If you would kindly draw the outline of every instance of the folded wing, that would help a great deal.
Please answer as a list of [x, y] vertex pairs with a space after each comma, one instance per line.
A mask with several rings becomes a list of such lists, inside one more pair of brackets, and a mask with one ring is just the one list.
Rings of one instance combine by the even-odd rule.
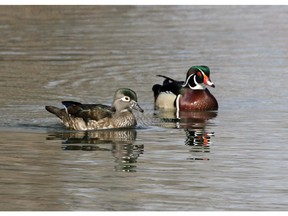
[[74, 117], [78, 117], [83, 118], [83, 119], [86, 123], [90, 120], [92, 120], [99, 121], [100, 119], [107, 118], [105, 117], [111, 118], [112, 116], [113, 111], [111, 106], [104, 105], [100, 104], [82, 104], [78, 102], [70, 101], [62, 101], [62, 103], [65, 107], [68, 114]]

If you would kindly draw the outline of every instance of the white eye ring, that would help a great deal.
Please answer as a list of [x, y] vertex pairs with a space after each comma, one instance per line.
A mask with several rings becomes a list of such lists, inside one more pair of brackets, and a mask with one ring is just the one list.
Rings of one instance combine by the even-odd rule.
[[130, 101], [130, 97], [126, 96], [125, 96], [121, 98], [123, 99], [121, 100], [128, 102]]

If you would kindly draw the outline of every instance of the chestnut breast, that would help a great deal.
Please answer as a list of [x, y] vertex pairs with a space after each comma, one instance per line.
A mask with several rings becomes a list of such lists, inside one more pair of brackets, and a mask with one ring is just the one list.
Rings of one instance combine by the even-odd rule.
[[180, 96], [179, 101], [179, 106], [180, 110], [203, 110], [201, 111], [208, 110], [218, 110], [218, 103], [214, 96], [212, 95], [208, 89], [203, 90], [199, 90], [185, 89], [182, 95]]

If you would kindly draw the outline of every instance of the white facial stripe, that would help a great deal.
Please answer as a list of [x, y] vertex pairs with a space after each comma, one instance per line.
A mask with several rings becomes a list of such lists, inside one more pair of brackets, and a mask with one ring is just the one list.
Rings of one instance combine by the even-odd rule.
[[[192, 74], [186, 79], [184, 84], [181, 86], [184, 87], [188, 84], [188, 87], [191, 89], [197, 89], [201, 90], [206, 89], [206, 86], [203, 84], [201, 83], [200, 85], [196, 80], [196, 76], [194, 76], [194, 83], [197, 85], [194, 87], [190, 86], [188, 82], [189, 79], [194, 75], [196, 74], [194, 73]], [[206, 74], [199, 68], [197, 68], [202, 74], [205, 78], [206, 76]], [[208, 80], [208, 85], [214, 85], [213, 83]]]
[[183, 87], [187, 85], [188, 84], [188, 80], [195, 74], [191, 74], [185, 81], [185, 83], [181, 86]]
[[197, 85], [193, 87], [188, 84], [189, 88], [195, 90], [196, 89], [201, 90], [206, 89], [205, 85], [201, 83], [200, 85], [196, 80], [196, 76], [194, 76], [193, 80], [194, 78], [194, 83]]
[[196, 68], [202, 72], [202, 74], [206, 74], [199, 68]]

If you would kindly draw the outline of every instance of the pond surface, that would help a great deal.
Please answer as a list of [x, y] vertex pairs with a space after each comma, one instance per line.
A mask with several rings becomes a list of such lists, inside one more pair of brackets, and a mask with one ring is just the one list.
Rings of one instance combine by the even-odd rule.
[[[0, 6], [0, 59], [1, 63], [0, 152], [0, 210], [131, 210], [135, 211], [162, 210], [288, 210], [288, 201], [288, 126], [287, 122], [288, 92], [287, 88], [288, 72], [288, 6], [62, 6]], [[139, 102], [145, 113], [135, 113], [139, 124], [135, 129], [125, 130], [93, 131], [86, 133], [66, 130], [55, 117], [44, 109], [45, 105], [61, 106], [61, 100], [74, 100], [84, 103], [96, 103], [111, 104], [114, 91], [121, 87], [129, 87], [137, 92]], [[201, 118], [183, 118], [178, 123], [171, 114], [154, 111], [152, 85], [164, 81], [156, 74], [161, 74], [183, 81], [187, 70], [193, 65], [209, 65], [211, 72], [211, 78], [217, 87], [210, 90], [219, 102], [219, 110], [215, 113], [204, 113], [209, 120]]]

